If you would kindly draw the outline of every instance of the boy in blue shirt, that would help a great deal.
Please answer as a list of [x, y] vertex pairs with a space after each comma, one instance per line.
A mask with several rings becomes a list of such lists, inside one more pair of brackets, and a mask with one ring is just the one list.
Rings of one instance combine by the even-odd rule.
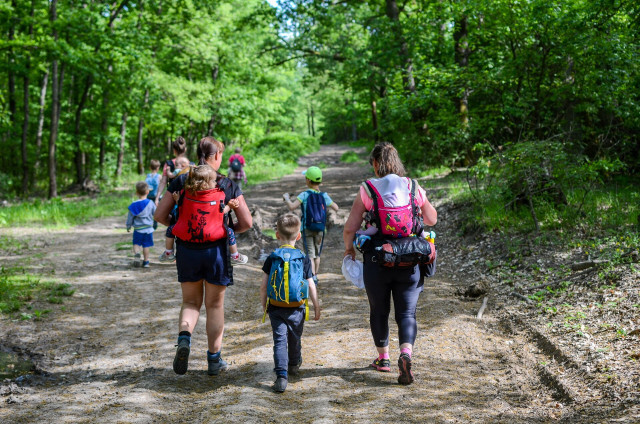
[[[265, 313], [269, 314], [272, 328], [274, 344], [274, 368], [277, 378], [273, 387], [274, 391], [281, 393], [286, 389], [289, 375], [296, 375], [302, 362], [301, 349], [301, 340], [306, 312], [306, 300], [286, 302], [275, 300], [270, 297], [267, 304], [268, 290], [267, 286], [273, 262], [279, 258], [273, 254], [268, 257], [263, 266], [264, 276], [260, 288], [260, 297]], [[288, 267], [290, 273], [288, 277], [292, 278], [291, 270], [296, 266], [292, 263], [295, 259], [302, 260], [302, 277], [308, 284], [308, 297], [314, 305], [314, 320], [319, 320], [321, 312], [315, 284], [312, 279], [311, 262], [307, 256], [294, 247], [295, 242], [300, 239], [300, 220], [295, 214], [289, 213], [278, 218], [276, 236], [281, 244], [280, 248], [274, 252], [282, 251], [285, 258], [292, 257]], [[295, 284], [290, 279], [288, 284]]]
[[[160, 166], [160, 162], [153, 158], [150, 162], [150, 167], [151, 173], [147, 174], [145, 182], [148, 184], [150, 192], [147, 196], [148, 199], [155, 203], [157, 196], [158, 188], [160, 181], [160, 176], [158, 172]], [[157, 223], [155, 220], [153, 224], [153, 230], [157, 229]]]
[[[128, 215], [126, 223], [127, 232], [130, 232], [132, 227], [134, 228], [133, 239], [133, 245], [134, 259], [133, 266], [149, 268], [149, 251], [153, 244], [153, 216], [156, 210], [156, 206], [154, 202], [147, 198], [149, 191], [149, 187], [146, 182], [141, 181], [136, 184], [136, 193], [138, 200], [130, 204], [128, 208]], [[141, 250], [143, 255], [143, 260], [141, 263]]]
[[[291, 212], [301, 206], [302, 207], [303, 217], [306, 210], [308, 200], [311, 193], [322, 194], [326, 207], [336, 211], [340, 208], [330, 197], [326, 192], [321, 192], [319, 189], [322, 182], [322, 172], [320, 168], [312, 166], [302, 173], [306, 178], [306, 184], [308, 189], [300, 193], [294, 201], [291, 201], [289, 194], [285, 193], [283, 196], [285, 202]], [[313, 281], [317, 283], [317, 275], [319, 271], [321, 247], [324, 235], [324, 232], [305, 229], [304, 231], [305, 241], [304, 239], [305, 252], [312, 261]]]

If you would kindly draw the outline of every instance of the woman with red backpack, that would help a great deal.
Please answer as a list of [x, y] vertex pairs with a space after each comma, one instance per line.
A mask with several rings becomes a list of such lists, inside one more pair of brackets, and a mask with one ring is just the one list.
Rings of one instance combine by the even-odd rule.
[[393, 297], [396, 322], [398, 326], [400, 351], [398, 362], [399, 373], [398, 382], [407, 386], [415, 380], [411, 369], [411, 355], [417, 332], [416, 315], [416, 305], [423, 286], [420, 265], [383, 263], [385, 244], [389, 245], [394, 241], [404, 241], [407, 246], [426, 246], [426, 255], [435, 258], [435, 251], [422, 237], [422, 223], [431, 226], [436, 224], [437, 212], [427, 198], [425, 191], [413, 180], [404, 177], [405, 169], [394, 146], [385, 142], [375, 146], [370, 155], [370, 163], [373, 167], [376, 178], [363, 183], [355, 199], [343, 232], [345, 251], [344, 256], [348, 255], [355, 259], [354, 237], [364, 221], [376, 227], [375, 233], [363, 251], [364, 260], [363, 278], [370, 306], [370, 326], [378, 356], [370, 365], [379, 371], [390, 372], [389, 346], [389, 326], [390, 302]]
[[[225, 231], [211, 231], [212, 236], [205, 236], [209, 233], [195, 231], [199, 237], [192, 237], [188, 240], [177, 237], [176, 242], [179, 247], [175, 262], [182, 291], [182, 306], [179, 318], [179, 331], [176, 354], [174, 358], [173, 369], [178, 374], [185, 374], [188, 367], [188, 359], [190, 352], [191, 336], [199, 317], [201, 307], [204, 302], [206, 313], [206, 330], [208, 341], [208, 375], [216, 375], [227, 368], [227, 362], [221, 358], [221, 352], [224, 324], [224, 299], [227, 286], [233, 285], [232, 267], [229, 262], [228, 246]], [[216, 193], [210, 193], [219, 206], [228, 204], [230, 200], [237, 199], [238, 206], [234, 211], [237, 220], [235, 224], [228, 222], [237, 234], [243, 232], [252, 227], [252, 217], [240, 189], [228, 178], [217, 172]], [[220, 168], [224, 146], [221, 142], [211, 137], [204, 137], [198, 144], [197, 152], [200, 165], [209, 165], [216, 172]], [[157, 221], [165, 225], [169, 225], [169, 215], [175, 204], [175, 199], [171, 194], [162, 198], [154, 217]], [[188, 174], [174, 178], [167, 189], [171, 193], [183, 191]], [[220, 218], [217, 214], [207, 213], [199, 218], [197, 223], [207, 227], [207, 220]], [[180, 213], [178, 220], [191, 218]]]

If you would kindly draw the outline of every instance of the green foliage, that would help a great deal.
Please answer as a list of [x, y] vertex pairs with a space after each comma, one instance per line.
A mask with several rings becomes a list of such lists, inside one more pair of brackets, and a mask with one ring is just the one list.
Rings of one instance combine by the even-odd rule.
[[[250, 184], [256, 184], [266, 181], [276, 179], [293, 172], [297, 166], [296, 162], [299, 157], [318, 150], [319, 146], [319, 141], [315, 138], [290, 132], [277, 132], [266, 135], [256, 142], [250, 145], [243, 151], [247, 164], [244, 168]], [[230, 155], [232, 149], [226, 149], [227, 155]]]
[[[65, 283], [59, 284], [49, 281], [43, 281], [37, 276], [26, 273], [23, 268], [10, 268], [0, 267], [0, 313], [7, 314], [13, 314], [19, 312], [25, 305], [28, 309], [32, 309], [30, 305], [36, 300], [45, 298], [51, 303], [57, 304], [62, 303], [64, 297], [68, 297], [73, 295], [75, 291], [70, 285]], [[21, 312], [21, 319], [40, 319], [51, 310], [36, 310], [31, 313]]]
[[134, 199], [133, 195], [134, 189], [129, 190], [113, 190], [108, 193], [93, 197], [68, 197], [45, 200], [36, 199], [19, 203], [0, 209], [0, 224], [8, 226], [40, 226], [48, 228], [68, 228], [97, 218], [122, 214], [126, 214], [127, 207]]
[[354, 163], [362, 161], [362, 160], [357, 153], [352, 151], [348, 151], [343, 154], [340, 159], [342, 162], [349, 163]]

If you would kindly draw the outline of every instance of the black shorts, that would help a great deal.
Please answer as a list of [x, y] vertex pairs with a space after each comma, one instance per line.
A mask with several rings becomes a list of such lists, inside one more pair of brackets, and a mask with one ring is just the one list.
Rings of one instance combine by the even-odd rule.
[[213, 243], [211, 247], [203, 248], [194, 248], [188, 247], [183, 243], [178, 240], [178, 246], [176, 257], [176, 264], [179, 282], [197, 282], [203, 279], [212, 284], [224, 286], [229, 286], [233, 284], [231, 273], [231, 267], [228, 261], [227, 240], [225, 238]]

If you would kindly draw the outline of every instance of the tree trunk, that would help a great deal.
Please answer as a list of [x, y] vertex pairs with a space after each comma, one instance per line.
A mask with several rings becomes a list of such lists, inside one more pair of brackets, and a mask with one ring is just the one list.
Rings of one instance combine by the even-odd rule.
[[144, 96], [144, 104], [142, 110], [143, 110], [139, 118], [138, 132], [137, 139], [137, 147], [138, 169], [138, 174], [142, 175], [144, 174], [143, 153], [143, 135], [144, 119], [143, 114], [146, 109], [148, 103], [149, 97], [149, 90], [147, 89]]
[[125, 146], [126, 136], [126, 132], [127, 112], [124, 112], [122, 116], [121, 132], [120, 145], [119, 151], [117, 159], [117, 166], [115, 175], [117, 179], [121, 176], [123, 163]]
[[23, 172], [22, 185], [22, 196], [26, 197], [29, 185], [29, 168], [27, 152], [28, 131], [29, 125], [29, 89], [30, 83], [29, 79], [30, 65], [30, 60], [27, 58], [25, 73], [23, 79], [23, 98], [24, 96], [23, 105], [24, 115], [22, 133], [22, 142], [21, 151]]
[[379, 141], [378, 123], [377, 108], [376, 102], [373, 99], [371, 103], [372, 122], [372, 126], [374, 135], [374, 139], [376, 142]]
[[[468, 17], [464, 15], [456, 22], [453, 37], [455, 45], [455, 60], [460, 69], [463, 70], [468, 66], [470, 53], [468, 38]], [[469, 88], [465, 84], [462, 97], [459, 100], [459, 105], [460, 119], [464, 127], [468, 127], [469, 114], [468, 107]]]
[[312, 136], [315, 137], [315, 127], [314, 116], [315, 114], [313, 105], [312, 103], [310, 112], [311, 116], [311, 124]]
[[[52, 111], [50, 137], [48, 157], [49, 179], [49, 198], [57, 197], [56, 151], [56, 145], [60, 110], [59, 93], [60, 85], [58, 71], [58, 61], [55, 57], [52, 64]], [[58, 33], [56, 28], [57, 12], [57, 0], [51, 0], [50, 15], [50, 20], [52, 24], [54, 42], [58, 42]]]
[[386, 12], [387, 16], [392, 22], [393, 30], [396, 40], [400, 47], [399, 54], [404, 66], [403, 79], [403, 85], [406, 93], [409, 95], [415, 94], [416, 89], [414, 76], [413, 75], [413, 65], [409, 50], [408, 45], [402, 32], [402, 28], [400, 22], [400, 12], [396, 0], [386, 0]]
[[76, 144], [75, 149], [76, 182], [78, 184], [82, 185], [85, 177], [85, 168], [86, 158], [85, 153], [82, 148], [80, 133], [81, 123], [81, 114], [85, 106], [89, 91], [93, 83], [93, 78], [91, 75], [86, 78], [86, 82], [80, 99], [77, 105], [75, 116], [74, 136], [74, 140]]
[[[108, 119], [109, 113], [108, 108], [110, 100], [109, 91], [110, 78], [108, 78], [103, 89], [102, 109], [101, 114], [102, 114], [101, 127], [100, 141], [99, 164], [99, 171], [100, 179], [103, 180], [105, 173], [105, 168], [106, 142], [108, 135]], [[114, 67], [110, 64], [108, 67], [108, 73], [110, 74]]]
[[46, 97], [47, 90], [48, 84], [48, 79], [50, 71], [51, 70], [47, 69], [44, 74], [41, 89], [39, 105], [39, 112], [38, 125], [36, 137], [36, 143], [35, 160], [32, 173], [33, 172], [31, 181], [32, 187], [37, 177], [37, 171], [40, 166], [40, 156], [42, 144], [42, 139], [44, 123], [44, 117]]
[[307, 108], [306, 112], [307, 118], [307, 123], [308, 135], [311, 136], [311, 130], [310, 113], [308, 105]]

